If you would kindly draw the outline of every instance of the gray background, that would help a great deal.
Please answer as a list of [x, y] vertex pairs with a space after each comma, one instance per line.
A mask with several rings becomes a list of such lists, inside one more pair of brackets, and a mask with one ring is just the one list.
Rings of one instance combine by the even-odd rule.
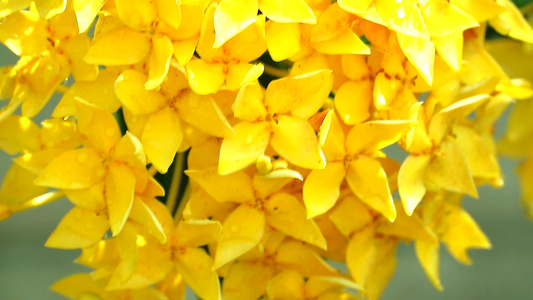
[[[516, 162], [503, 159], [501, 161], [506, 181], [505, 187], [498, 190], [488, 187], [480, 187], [480, 200], [465, 199], [464, 205], [490, 239], [493, 246], [493, 250], [474, 250], [469, 252], [474, 262], [473, 266], [464, 266], [453, 260], [442, 246], [441, 257], [441, 279], [445, 289], [442, 293], [434, 290], [416, 259], [412, 245], [401, 245], [398, 252], [399, 264], [394, 277], [381, 299], [533, 299], [532, 279], [533, 275], [533, 224], [524, 217], [519, 205], [519, 188], [515, 173]], [[60, 297], [47, 289], [54, 281], [73, 273], [85, 270], [72, 262], [80, 251], [67, 251], [48, 249], [43, 246], [48, 236], [71, 206], [67, 200], [63, 199], [46, 206], [17, 214], [0, 224], [0, 300], [35, 299], [60, 299]], [[1, 46], [0, 53], [0, 65], [16, 62], [16, 57]], [[0, 153], [0, 178], [4, 174], [9, 164], [9, 156]], [[498, 131], [502, 131], [505, 122], [499, 122]], [[40, 117], [50, 113], [45, 111]]]

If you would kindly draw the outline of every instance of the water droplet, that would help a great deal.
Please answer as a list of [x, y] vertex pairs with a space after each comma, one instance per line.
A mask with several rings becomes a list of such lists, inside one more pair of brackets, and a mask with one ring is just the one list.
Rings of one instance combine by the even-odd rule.
[[88, 153], [84, 152], [82, 152], [77, 155], [77, 161], [81, 164], [85, 163], [87, 161], [88, 157]]
[[240, 227], [240, 226], [235, 224], [231, 226], [230, 231], [234, 233], [238, 231], [239, 231]]
[[405, 13], [403, 9], [404, 8], [400, 8], [397, 12], [397, 17], [401, 19], [405, 18]]
[[116, 134], [116, 130], [114, 128], [110, 127], [108, 127], [105, 131], [106, 136], [108, 137], [112, 137]]

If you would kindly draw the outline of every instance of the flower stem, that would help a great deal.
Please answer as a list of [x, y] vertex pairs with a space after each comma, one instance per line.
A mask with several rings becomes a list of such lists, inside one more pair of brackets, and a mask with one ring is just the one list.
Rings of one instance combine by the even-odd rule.
[[13, 213], [22, 211], [39, 206], [43, 205], [50, 202], [57, 200], [65, 196], [64, 192], [58, 191], [52, 191], [54, 192], [49, 192], [33, 198], [20, 204], [14, 205], [10, 208]]

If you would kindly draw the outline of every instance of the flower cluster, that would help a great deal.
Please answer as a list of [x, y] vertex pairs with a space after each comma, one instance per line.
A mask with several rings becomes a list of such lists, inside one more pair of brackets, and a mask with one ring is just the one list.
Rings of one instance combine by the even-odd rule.
[[[533, 43], [533, 30], [511, 0], [133, 0], [19, 0], [0, 3], [0, 41], [20, 58], [15, 65], [0, 68], [0, 98], [9, 100], [0, 111], [0, 149], [15, 157], [0, 190], [0, 219], [65, 196], [74, 204], [45, 243], [47, 247], [82, 250], [77, 262], [95, 270], [89, 274], [74, 274], [55, 283], [51, 289], [69, 298], [136, 299], [183, 299], [186, 285], [203, 299], [378, 299], [396, 268], [396, 248], [400, 242], [411, 243], [431, 283], [440, 291], [439, 250], [441, 242], [460, 263], [471, 264], [467, 249], [492, 247], [488, 239], [460, 203], [464, 195], [476, 197], [478, 185], [503, 186], [493, 134], [493, 125], [511, 101], [532, 97], [533, 91], [526, 80], [508, 76], [485, 45], [486, 28], [521, 41]], [[518, 110], [508, 139], [530, 143], [533, 123], [522, 122], [529, 110]], [[63, 95], [50, 118], [37, 125], [33, 120], [55, 92]], [[387, 156], [385, 148], [394, 144], [406, 154], [400, 161]], [[533, 176], [531, 160], [523, 166], [525, 178]], [[170, 184], [162, 184], [154, 178], [169, 173]], [[347, 273], [333, 268], [332, 261], [347, 265]], [[533, 190], [526, 185], [527, 203], [533, 203]]]

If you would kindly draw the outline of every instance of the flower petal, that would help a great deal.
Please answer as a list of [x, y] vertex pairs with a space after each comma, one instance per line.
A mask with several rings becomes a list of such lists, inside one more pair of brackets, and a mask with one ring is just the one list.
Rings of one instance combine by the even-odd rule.
[[80, 132], [88, 140], [89, 145], [104, 155], [107, 155], [119, 140], [121, 136], [120, 129], [115, 119], [111, 113], [99, 108], [77, 99], [75, 103], [77, 112], [78, 120], [77, 124]]
[[148, 80], [145, 84], [145, 88], [148, 90], [152, 90], [157, 89], [166, 77], [170, 66], [170, 62], [173, 54], [174, 48], [173, 44], [169, 37], [162, 35], [164, 36], [152, 36], [151, 40], [152, 46], [150, 57], [150, 66], [149, 71]]
[[316, 18], [313, 12], [306, 2], [302, 0], [260, 0], [259, 3], [259, 8], [263, 14], [273, 21], [281, 23], [304, 23], [313, 24], [316, 22]]
[[277, 62], [287, 59], [297, 54], [300, 50], [300, 25], [295, 23], [279, 23], [269, 20], [266, 24], [265, 32], [268, 51], [273, 60]]
[[263, 236], [265, 224], [265, 214], [246, 204], [241, 204], [227, 217], [223, 224], [223, 233], [221, 238], [218, 242], [213, 269], [217, 269], [234, 259], [249, 251], [258, 244]]
[[265, 264], [259, 262], [241, 261], [237, 261], [228, 268], [228, 271], [224, 278], [222, 289], [224, 299], [259, 299], [264, 294], [270, 279], [274, 270], [273, 265]]
[[216, 93], [222, 86], [225, 82], [226, 76], [224, 72], [224, 65], [221, 63], [208, 63], [205, 61], [200, 59], [196, 59], [188, 62], [186, 66], [188, 80], [191, 88], [196, 93], [201, 95], [212, 94]]
[[307, 212], [307, 218], [310, 219], [322, 214], [331, 209], [335, 205], [340, 194], [340, 186], [344, 178], [345, 172], [344, 166], [342, 162], [335, 162], [331, 163], [328, 163], [324, 169], [318, 170], [313, 170], [306, 178], [303, 189], [303, 198]]
[[356, 82], [354, 81], [349, 81], [343, 84], [336, 92], [334, 101], [335, 107], [339, 113], [340, 116], [345, 124], [352, 125], [363, 122], [370, 117], [370, 109], [373, 98], [372, 82], [368, 80], [364, 80]]
[[203, 299], [221, 299], [219, 278], [216, 272], [211, 269], [213, 263], [212, 259], [204, 250], [199, 248], [188, 247], [181, 251], [176, 252], [177, 256], [176, 266], [186, 282], [197, 295]]
[[426, 169], [430, 162], [430, 156], [426, 155], [414, 156], [410, 155], [403, 162], [398, 175], [398, 182], [399, 194], [401, 198], [403, 206], [407, 215], [411, 216], [414, 210], [422, 199], [426, 192], [426, 188], [424, 184], [424, 180]]
[[373, 153], [390, 145], [396, 142], [412, 128], [413, 122], [401, 120], [388, 120], [384, 121], [373, 121], [354, 125], [346, 137], [346, 146], [348, 153], [353, 155], [365, 153]]
[[161, 108], [167, 101], [163, 95], [160, 92], [152, 91], [145, 89], [144, 85], [148, 80], [147, 76], [134, 70], [124, 70], [115, 81], [115, 91], [116, 95], [124, 107], [130, 111], [134, 115], [150, 114]]
[[129, 216], [133, 204], [135, 184], [135, 177], [127, 167], [119, 164], [110, 164], [108, 167], [108, 175], [106, 179], [105, 193], [109, 216], [109, 222], [113, 236], [118, 235], [121, 231]]
[[199, 171], [191, 170], [186, 171], [187, 176], [196, 183], [211, 196], [216, 200], [220, 202], [232, 202], [243, 203], [248, 201], [252, 201], [255, 199], [254, 192], [252, 188], [252, 180], [245, 172], [237, 172], [227, 175], [219, 175], [212, 169], [208, 170]]
[[214, 26], [216, 34], [215, 42], [212, 48], [217, 48], [223, 45], [227, 41], [242, 31], [255, 22], [258, 10], [258, 1], [238, 0], [222, 0], [216, 8], [214, 15]]

